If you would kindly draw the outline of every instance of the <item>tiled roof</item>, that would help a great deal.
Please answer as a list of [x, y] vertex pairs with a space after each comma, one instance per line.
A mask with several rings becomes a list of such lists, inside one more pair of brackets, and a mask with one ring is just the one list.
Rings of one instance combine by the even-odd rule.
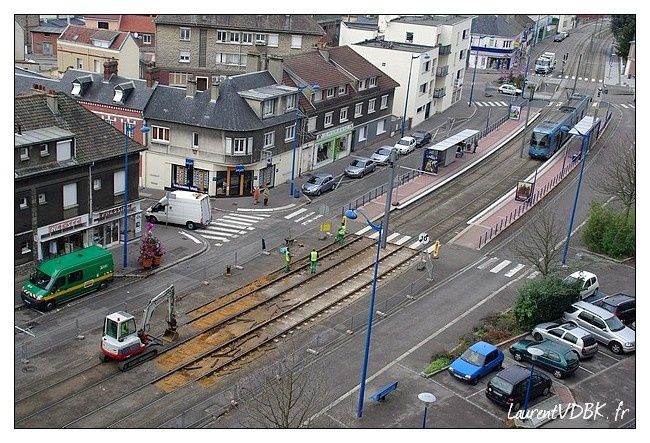
[[[124, 156], [124, 135], [114, 127], [83, 107], [73, 99], [60, 92], [56, 94], [58, 102], [59, 114], [55, 116], [48, 106], [45, 94], [37, 93], [14, 98], [14, 127], [20, 126], [22, 131], [29, 131], [41, 128], [57, 127], [75, 134], [76, 146], [76, 161], [79, 165], [111, 158]], [[137, 152], [147, 149], [133, 140], [129, 141], [129, 152]], [[38, 169], [44, 171], [54, 169], [61, 166], [55, 163]], [[25, 175], [27, 170], [16, 170], [16, 175]], [[36, 173], [30, 169], [29, 173]]]
[[150, 16], [134, 15], [122, 15], [119, 27], [120, 31], [137, 32], [141, 33], [154, 34], [155, 32], [155, 18]]
[[308, 15], [276, 14], [265, 15], [261, 14], [257, 15], [248, 15], [244, 14], [232, 15], [191, 15], [158, 15], [155, 20], [156, 24], [186, 25], [189, 26], [204, 26], [216, 28], [245, 30], [263, 32], [274, 32], [295, 33], [315, 35], [324, 35], [324, 31], [312, 17]]
[[507, 37], [511, 37], [516, 36], [523, 32], [524, 28], [515, 18], [513, 15], [480, 15], [472, 20], [471, 33], [475, 35], [481, 35]]
[[307, 84], [318, 84], [321, 89], [325, 89], [350, 83], [351, 80], [330, 63], [325, 60], [317, 50], [293, 56], [285, 59], [284, 64], [287, 69], [301, 79]]
[[378, 86], [383, 89], [390, 89], [400, 86], [398, 83], [348, 46], [341, 46], [333, 48], [329, 51], [330, 59], [353, 75], [358, 79], [363, 79], [378, 76]]
[[92, 40], [95, 35], [99, 37], [108, 36], [108, 33], [114, 33], [117, 35], [109, 47], [109, 49], [119, 50], [122, 44], [129, 34], [125, 32], [102, 30], [93, 29], [80, 26], [69, 25], [59, 37], [59, 41], [66, 41], [71, 43], [92, 46]]
[[288, 113], [277, 117], [267, 118], [262, 121], [238, 92], [277, 84], [268, 71], [263, 71], [230, 77], [220, 83], [219, 90], [219, 96], [216, 102], [211, 102], [211, 90], [197, 92], [193, 97], [186, 97], [186, 89], [161, 85], [157, 87], [144, 113], [146, 119], [157, 120], [207, 128], [234, 131], [251, 131], [291, 121], [295, 118], [295, 113]]
[[75, 17], [73, 17], [68, 20], [67, 18], [58, 18], [52, 19], [54, 18], [43, 19], [39, 22], [41, 26], [50, 26], [59, 27], [63, 30], [67, 25], [73, 25], [84, 26], [85, 21]]

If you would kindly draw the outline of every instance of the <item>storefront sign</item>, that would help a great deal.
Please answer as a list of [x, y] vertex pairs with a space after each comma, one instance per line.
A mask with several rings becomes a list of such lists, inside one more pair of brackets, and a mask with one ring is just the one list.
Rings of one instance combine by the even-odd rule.
[[353, 124], [348, 124], [348, 125], [337, 127], [339, 128], [332, 129], [328, 131], [317, 134], [316, 138], [317, 142], [320, 142], [329, 139], [338, 137], [352, 131]]
[[[108, 219], [117, 218], [123, 214], [124, 205], [120, 205], [106, 210], [93, 212], [93, 215], [92, 219], [94, 224]], [[139, 203], [129, 203], [128, 208], [128, 212], [130, 213], [135, 211], [139, 211], [140, 208]]]
[[245, 166], [241, 164], [235, 166], [235, 172], [238, 173], [243, 173], [245, 170]]
[[45, 237], [51, 237], [61, 233], [70, 231], [74, 230], [78, 230], [87, 226], [89, 221], [89, 217], [88, 214], [83, 214], [83, 215], [75, 217], [62, 221], [46, 226], [38, 228], [37, 233], [39, 238], [41, 239]]

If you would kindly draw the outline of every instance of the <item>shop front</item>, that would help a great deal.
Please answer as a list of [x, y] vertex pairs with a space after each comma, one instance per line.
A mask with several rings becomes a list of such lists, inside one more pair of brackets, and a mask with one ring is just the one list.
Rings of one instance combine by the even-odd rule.
[[45, 260], [83, 248], [88, 245], [87, 231], [89, 226], [89, 217], [87, 213], [79, 216], [74, 217], [49, 225], [38, 228], [36, 233], [37, 257], [39, 261]]
[[319, 167], [332, 162], [341, 157], [347, 156], [350, 151], [353, 124], [342, 126], [317, 134], [314, 144], [314, 167]]
[[[93, 212], [92, 217], [92, 244], [98, 244], [104, 247], [109, 247], [120, 243], [123, 239], [124, 207], [121, 205], [109, 209]], [[142, 231], [142, 218], [140, 201], [129, 203], [128, 208], [128, 227], [127, 238], [130, 240], [140, 235]]]
[[216, 197], [238, 197], [251, 195], [253, 184], [254, 170], [246, 170], [245, 165], [238, 165], [233, 167], [229, 167], [224, 171], [218, 171], [215, 173], [216, 189]]
[[210, 180], [210, 173], [208, 170], [200, 169], [194, 166], [194, 159], [186, 159], [184, 165], [171, 164], [171, 186], [176, 189], [182, 189], [204, 193], [208, 193]]

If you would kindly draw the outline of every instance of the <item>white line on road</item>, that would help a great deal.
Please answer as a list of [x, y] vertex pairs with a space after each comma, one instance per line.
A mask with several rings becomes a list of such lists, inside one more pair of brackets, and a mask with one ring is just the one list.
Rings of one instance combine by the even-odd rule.
[[238, 237], [238, 235], [233, 233], [218, 231], [220, 230], [199, 229], [198, 229], [194, 231], [204, 236], [217, 234], [229, 237]]
[[394, 243], [401, 246], [402, 245], [410, 239], [413, 237], [409, 236], [405, 235], [405, 236], [396, 242]]
[[421, 244], [421, 242], [420, 241], [417, 241], [407, 246], [411, 249], [415, 249], [416, 251]]
[[592, 375], [596, 374], [595, 373], [583, 367], [584, 366], [579, 366], [579, 368], [587, 372]]
[[526, 278], [530, 279], [534, 279], [532, 278], [538, 277], [536, 276], [540, 274], [540, 272], [538, 271], [534, 271]]
[[315, 211], [313, 211], [309, 213], [308, 214], [294, 220], [292, 221], [299, 222], [300, 222], [305, 219], [315, 214]]
[[501, 101], [502, 102], [497, 102], [499, 103], [503, 106], [508, 106], [508, 103]]
[[355, 235], [362, 235], [366, 232], [372, 229], [370, 226], [367, 226], [362, 229], [356, 232], [355, 231]]
[[628, 109], [627, 105], [623, 104], [619, 105], [625, 109]]
[[230, 240], [226, 238], [216, 236], [208, 235], [203, 235], [203, 237], [204, 237], [211, 240], [217, 240], [225, 242], [229, 242]]
[[369, 236], [368, 237], [372, 239], [376, 239], [378, 237], [379, 233], [380, 232], [376, 231], [374, 233]]
[[240, 220], [235, 217], [231, 216], [225, 216], [217, 220], [220, 221], [236, 224], [234, 225], [248, 226], [252, 226], [253, 222], [246, 221]]
[[526, 266], [522, 264], [518, 264], [515, 268], [511, 269], [508, 273], [505, 274], [506, 277], [511, 277], [513, 276], [523, 268]]
[[[231, 228], [230, 231], [231, 232], [241, 233], [244, 228], [243, 226], [238, 226], [226, 223], [220, 222], [214, 222], [214, 221], [209, 225], [214, 226], [218, 226], [227, 228]], [[232, 229], [232, 228], [236, 228], [237, 229]], [[218, 228], [216, 229], [220, 229], [222, 228]]]
[[395, 232], [395, 233], [389, 235], [386, 239], [387, 241], [391, 241], [392, 240], [396, 237], [400, 235], [400, 234]]
[[616, 361], [621, 361], [621, 359], [614, 357], [604, 352], [599, 350], [598, 353]]
[[491, 273], [497, 273], [499, 272], [506, 267], [512, 262], [508, 260], [503, 260], [500, 264], [491, 269], [490, 270]]
[[236, 217], [245, 221], [259, 222], [260, 221], [264, 220], [270, 216], [268, 214], [264, 217], [257, 216], [253, 216], [241, 214], [237, 214]]
[[306, 208], [302, 208], [292, 213], [285, 216], [284, 218], [286, 219], [290, 219], [297, 215], [302, 213], [308, 210]]
[[475, 104], [482, 107], [483, 106], [485, 106], [480, 102], [475, 102]]
[[499, 259], [495, 257], [493, 257], [491, 258], [480, 265], [476, 267], [479, 269], [484, 269], [491, 265]]
[[190, 239], [195, 243], [200, 244], [201, 242], [201, 241], [194, 237], [182, 231], [179, 231], [179, 233], [185, 236]]
[[314, 217], [303, 222], [302, 221], [302, 225], [308, 225], [306, 224], [310, 223], [323, 216], [323, 214], [319, 214]]

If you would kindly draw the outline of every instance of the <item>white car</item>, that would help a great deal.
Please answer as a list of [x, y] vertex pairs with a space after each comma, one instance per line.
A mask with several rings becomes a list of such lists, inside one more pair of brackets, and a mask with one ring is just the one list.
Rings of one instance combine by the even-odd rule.
[[581, 279], [583, 283], [582, 284], [580, 294], [580, 300], [583, 300], [598, 291], [599, 285], [597, 276], [595, 274], [585, 271], [577, 271], [572, 274], [564, 279], [564, 282], [570, 285], [575, 283], [577, 280]]
[[502, 94], [513, 95], [517, 96], [522, 94], [522, 90], [511, 84], [504, 84], [500, 86], [499, 85], [498, 92]]
[[413, 151], [416, 147], [417, 141], [414, 137], [407, 136], [401, 138], [394, 146], [402, 155], [407, 154]]

